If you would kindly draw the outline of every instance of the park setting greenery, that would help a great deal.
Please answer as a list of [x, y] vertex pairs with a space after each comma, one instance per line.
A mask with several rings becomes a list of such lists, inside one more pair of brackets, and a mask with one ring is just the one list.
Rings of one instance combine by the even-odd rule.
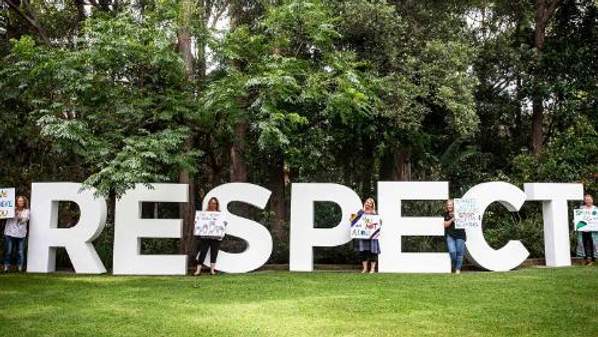
[[348, 272], [297, 273], [266, 271], [243, 275], [160, 277], [89, 276], [67, 274], [0, 274], [0, 335], [13, 337], [40, 336], [320, 336], [534, 336], [542, 337], [593, 336], [598, 335], [598, 268], [578, 266], [566, 268], [529, 268], [503, 273], [467, 273], [459, 275], [385, 274], [363, 274]]
[[[135, 183], [176, 182], [189, 184], [190, 203], [178, 205], [145, 205], [144, 216], [184, 218], [184, 237], [180, 240], [144, 240], [144, 253], [193, 253], [193, 214], [210, 188], [232, 181], [260, 184], [274, 193], [264, 212], [241, 205], [232, 205], [236, 212], [257, 220], [269, 228], [276, 244], [270, 263], [288, 263], [289, 196], [292, 182], [333, 182], [349, 186], [363, 198], [376, 195], [377, 180], [449, 180], [452, 197], [459, 197], [475, 184], [487, 181], [506, 181], [521, 187], [523, 182], [577, 182], [596, 195], [598, 189], [598, 5], [595, 0], [440, 1], [382, 0], [42, 0], [0, 0], [0, 133], [1, 145], [0, 186], [17, 188], [18, 194], [28, 195], [32, 181], [76, 181], [95, 188], [113, 206], [116, 199]], [[485, 215], [485, 235], [490, 244], [498, 248], [511, 239], [521, 239], [533, 257], [543, 257], [541, 208], [531, 201], [514, 215], [494, 204]], [[315, 259], [322, 263], [348, 263], [356, 260], [348, 245], [319, 251]], [[404, 246], [411, 251], [446, 251], [441, 238], [409, 238]], [[94, 244], [106, 265], [110, 267], [113, 215], [110, 211], [107, 229]], [[324, 203], [316, 208], [318, 227], [334, 226], [341, 220], [336, 206]], [[406, 215], [441, 215], [442, 203], [405, 203]], [[70, 203], [61, 204], [60, 227], [76, 224], [78, 209]], [[227, 237], [224, 249], [243, 250], [243, 241]], [[58, 266], [69, 267], [68, 257], [60, 253]], [[572, 232], [572, 250], [576, 239]]]

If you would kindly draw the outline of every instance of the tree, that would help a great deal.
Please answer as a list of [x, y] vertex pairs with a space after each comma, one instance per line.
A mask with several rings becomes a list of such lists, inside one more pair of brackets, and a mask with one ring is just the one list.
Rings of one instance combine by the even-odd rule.
[[546, 30], [549, 20], [553, 17], [556, 10], [561, 1], [557, 0], [548, 1], [546, 0], [535, 0], [535, 22], [534, 43], [536, 66], [536, 76], [534, 86], [532, 107], [533, 111], [532, 118], [532, 133], [531, 142], [532, 152], [537, 156], [541, 153], [544, 142], [544, 138], [543, 134], [545, 94], [542, 87], [541, 81], [539, 78], [542, 70], [541, 63], [545, 44]]

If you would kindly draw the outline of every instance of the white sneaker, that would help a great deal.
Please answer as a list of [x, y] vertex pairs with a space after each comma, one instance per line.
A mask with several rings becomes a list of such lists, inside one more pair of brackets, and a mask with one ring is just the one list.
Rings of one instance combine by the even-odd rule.
[[23, 271], [23, 267], [22, 266], [18, 266], [17, 270], [18, 268], [18, 272], [22, 272]]
[[9, 265], [4, 265], [4, 267], [3, 271], [5, 272], [9, 272]]
[[457, 274], [460, 274], [461, 272], [461, 270], [455, 270], [456, 275]]

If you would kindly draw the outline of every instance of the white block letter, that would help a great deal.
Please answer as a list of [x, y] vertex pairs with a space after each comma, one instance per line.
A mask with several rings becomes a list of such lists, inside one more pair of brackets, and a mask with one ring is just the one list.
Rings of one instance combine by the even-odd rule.
[[583, 200], [583, 184], [547, 183], [529, 183], [524, 185], [524, 189], [528, 200], [542, 201], [546, 265], [551, 267], [566, 266], [571, 266], [568, 213], [567, 200]]
[[444, 235], [443, 217], [401, 217], [401, 210], [402, 200], [446, 200], [448, 196], [448, 182], [378, 182], [379, 211], [382, 221], [380, 240], [381, 253], [379, 257], [379, 272], [427, 272], [450, 273], [451, 269], [450, 257], [448, 253], [402, 253], [401, 236], [440, 236]]
[[226, 234], [240, 238], [247, 242], [247, 246], [246, 250], [240, 253], [230, 253], [222, 251], [218, 254], [216, 269], [230, 273], [243, 273], [252, 271], [261, 267], [268, 261], [272, 252], [273, 245], [272, 238], [267, 228], [256, 222], [230, 213], [227, 208], [230, 202], [238, 201], [252, 205], [261, 209], [265, 208], [271, 194], [271, 191], [260, 186], [248, 183], [227, 183], [214, 188], [204, 197], [203, 204], [203, 209], [206, 211], [210, 198], [215, 197], [219, 200], [220, 211], [225, 214], [228, 224], [226, 230]]
[[141, 238], [181, 238], [183, 221], [179, 219], [141, 219], [141, 202], [175, 202], [180, 203], [188, 201], [188, 188], [186, 184], [153, 184], [151, 189], [142, 184], [137, 184], [135, 188], [126, 192], [116, 203], [113, 260], [113, 274], [146, 275], [185, 275], [187, 268], [187, 255], [141, 255]]
[[[106, 214], [106, 200], [94, 196], [95, 189], [84, 189], [80, 183], [32, 183], [32, 198], [30, 228], [28, 247], [27, 271], [45, 273], [55, 271], [55, 257], [56, 247], [64, 247], [71, 261], [76, 273], [87, 273], [94, 274], [105, 273], [106, 270], [91, 242], [98, 237], [105, 226]], [[80, 210], [80, 220], [75, 226], [68, 228], [58, 228], [58, 207], [59, 201], [70, 201], [76, 203]]]
[[[466, 228], [466, 247], [470, 256], [476, 263], [482, 267], [492, 271], [508, 271], [520, 265], [529, 255], [528, 251], [521, 242], [512, 240], [500, 249], [496, 250], [489, 246], [484, 237], [482, 226], [478, 228]], [[504, 182], [490, 182], [476, 185], [466, 192], [463, 198], [469, 198], [478, 200], [482, 217], [486, 208], [493, 202], [499, 202], [511, 212], [518, 211], [526, 200], [526, 194], [515, 186]]]
[[[332, 247], [344, 244], [350, 241], [350, 228], [349, 223], [351, 214], [360, 210], [362, 206], [359, 196], [351, 189], [342, 185], [330, 183], [296, 183], [292, 185], [291, 195], [290, 246], [289, 267], [290, 271], [313, 271], [313, 247]], [[333, 202], [340, 206], [342, 215], [341, 222], [332, 228], [314, 228], [314, 205], [315, 201], [328, 201]]]

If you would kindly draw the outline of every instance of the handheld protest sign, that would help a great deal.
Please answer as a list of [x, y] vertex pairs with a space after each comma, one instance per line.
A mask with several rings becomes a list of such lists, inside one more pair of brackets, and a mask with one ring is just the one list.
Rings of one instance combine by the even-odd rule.
[[380, 216], [375, 214], [369, 214], [362, 213], [358, 214], [352, 214], [351, 219], [351, 239], [378, 239], [380, 234], [381, 222]]
[[482, 216], [479, 205], [478, 200], [469, 198], [469, 199], [464, 198], [462, 199], [454, 199], [454, 210], [455, 220], [454, 224], [456, 229], [477, 228], [481, 227], [481, 220]]
[[0, 191], [0, 219], [7, 219], [15, 217], [15, 188], [2, 188]]
[[584, 232], [598, 231], [598, 208], [594, 207], [590, 208], [586, 208], [574, 209], [574, 227], [576, 231]]
[[227, 222], [226, 223], [224, 215], [220, 212], [208, 211], [196, 211], [195, 222], [194, 235], [197, 236], [217, 239], [221, 240], [225, 235]]

